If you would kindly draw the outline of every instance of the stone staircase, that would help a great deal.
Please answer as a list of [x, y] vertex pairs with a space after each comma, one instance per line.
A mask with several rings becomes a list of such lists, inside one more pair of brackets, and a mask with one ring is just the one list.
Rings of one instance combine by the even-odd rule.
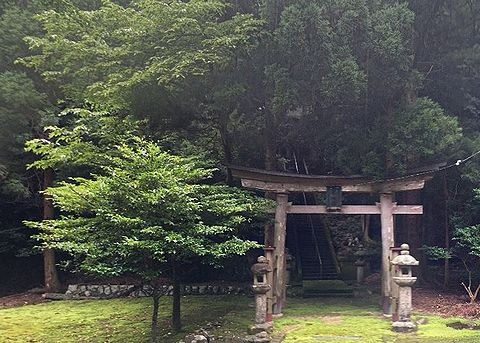
[[299, 251], [301, 266], [302, 280], [333, 280], [338, 279], [338, 273], [334, 259], [334, 254], [328, 242], [328, 236], [321, 220], [320, 215], [294, 215], [291, 221], [291, 225], [294, 225], [298, 236], [298, 241], [300, 242]]

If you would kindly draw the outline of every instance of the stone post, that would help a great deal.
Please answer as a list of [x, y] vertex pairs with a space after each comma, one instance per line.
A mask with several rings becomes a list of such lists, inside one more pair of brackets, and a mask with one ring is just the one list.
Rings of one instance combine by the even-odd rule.
[[267, 310], [266, 321], [268, 322], [272, 322], [273, 318], [273, 310], [274, 296], [273, 291], [274, 287], [273, 272], [272, 274], [273, 268], [274, 255], [275, 249], [272, 247], [265, 247], [264, 249], [264, 253], [270, 267], [270, 272], [267, 273], [266, 278], [267, 282], [271, 287], [271, 289], [266, 293], [267, 297]]
[[366, 262], [362, 259], [357, 259], [359, 260], [355, 261], [356, 271], [356, 283], [358, 284], [362, 284], [364, 281], [365, 272], [365, 268]]
[[410, 318], [412, 309], [412, 293], [411, 288], [418, 278], [412, 276], [412, 266], [418, 266], [419, 262], [414, 257], [410, 255], [408, 244], [401, 244], [401, 253], [391, 261], [391, 264], [399, 267], [397, 276], [393, 277], [393, 281], [399, 286], [398, 301], [398, 319], [392, 323], [393, 330], [399, 332], [410, 332], [416, 330], [416, 326]]

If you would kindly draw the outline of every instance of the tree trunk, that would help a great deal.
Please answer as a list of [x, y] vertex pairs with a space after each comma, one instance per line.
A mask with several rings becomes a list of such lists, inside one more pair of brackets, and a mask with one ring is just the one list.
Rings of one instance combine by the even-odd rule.
[[[266, 109], [265, 116], [265, 128], [264, 135], [265, 141], [264, 162], [265, 170], [270, 171], [276, 171], [276, 149], [275, 128], [274, 117], [270, 111]], [[266, 247], [274, 247], [274, 225], [271, 223], [266, 223], [264, 229], [264, 239]], [[274, 192], [266, 192], [265, 197], [273, 200], [277, 197]]]
[[[444, 202], [444, 225], [445, 245], [445, 249], [448, 251], [450, 248], [450, 236], [449, 223], [448, 202], [449, 198], [447, 178], [446, 175], [446, 171], [444, 171], [443, 176], [443, 180]], [[450, 267], [449, 258], [445, 258], [444, 263], [444, 279], [443, 283], [445, 288], [448, 288], [449, 284], [450, 274]]]
[[[233, 157], [228, 129], [228, 118], [224, 118], [220, 118], [219, 130], [224, 156], [225, 162], [227, 166], [232, 165]], [[227, 168], [227, 179], [226, 181], [228, 185], [233, 186], [233, 177], [230, 168]]]
[[[60, 292], [61, 286], [58, 276], [56, 265], [55, 254], [54, 250], [50, 249], [44, 249], [43, 253], [44, 265], [44, 282], [45, 292], [49, 293], [53, 293]], [[54, 208], [52, 200], [46, 195], [44, 195], [43, 202], [43, 219], [47, 220], [54, 218]], [[49, 168], [44, 171], [44, 180], [43, 189], [45, 189], [52, 185], [53, 181], [53, 169]]]
[[157, 285], [153, 285], [153, 309], [152, 314], [151, 331], [151, 335], [152, 343], [153, 343], [157, 342], [158, 336], [158, 319], [159, 307], [160, 293], [159, 289]]
[[173, 294], [172, 317], [172, 326], [174, 330], [178, 331], [180, 330], [182, 326], [181, 321], [181, 304], [180, 283], [177, 275], [176, 268], [177, 267], [174, 267], [173, 274]]
[[[407, 242], [410, 246], [410, 251], [412, 255], [419, 259], [422, 253], [419, 249], [421, 248], [422, 244], [422, 216], [414, 215], [406, 215], [403, 219], [404, 226], [402, 229], [406, 231], [407, 237]], [[419, 190], [404, 192], [403, 196], [403, 200], [404, 204], [412, 205], [421, 204], [422, 202], [421, 191]]]

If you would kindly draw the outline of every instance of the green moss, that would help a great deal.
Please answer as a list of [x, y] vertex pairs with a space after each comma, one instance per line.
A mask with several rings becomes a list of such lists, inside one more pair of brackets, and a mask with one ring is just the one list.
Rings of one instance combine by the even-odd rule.
[[289, 305], [284, 312], [284, 316], [275, 320], [275, 332], [288, 332], [283, 343], [316, 343], [324, 341], [336, 341], [344, 343], [373, 343], [377, 342], [416, 343], [446, 343], [454, 342], [463, 343], [480, 341], [480, 331], [458, 330], [445, 326], [448, 323], [459, 321], [459, 318], [442, 318], [434, 316], [423, 316], [417, 315], [416, 318], [422, 317], [427, 319], [427, 324], [421, 325], [415, 334], [400, 334], [392, 332], [390, 321], [382, 316], [378, 311], [378, 298], [348, 299], [337, 298], [335, 299], [293, 299], [289, 301]]
[[[45, 343], [121, 342], [126, 343], [148, 342], [150, 330], [151, 299], [118, 299], [101, 301], [64, 301], [0, 310], [0, 343], [22, 343], [26, 342]], [[457, 330], [446, 326], [446, 324], [464, 320], [457, 318], [442, 318], [435, 316], [415, 316], [427, 319], [427, 323], [420, 326], [415, 334], [400, 334], [392, 332], [390, 328], [390, 321], [379, 313], [378, 298], [363, 298], [289, 299], [283, 317], [276, 318], [274, 329], [276, 333], [287, 332], [284, 343], [316, 343], [324, 341], [336, 341], [344, 343], [373, 343], [377, 342], [406, 343], [455, 343], [480, 342], [480, 332], [471, 330]], [[182, 319], [185, 327], [181, 333], [174, 333], [170, 330], [169, 321], [171, 298], [163, 298], [160, 307], [160, 319], [161, 337], [158, 341], [164, 343], [177, 342], [183, 337], [208, 323], [222, 322], [222, 326], [214, 330], [214, 334], [223, 336], [243, 334], [253, 321], [253, 299], [239, 296], [192, 296], [182, 298]], [[342, 339], [334, 339], [335, 336], [346, 336]], [[358, 339], [347, 338], [357, 335]]]
[[[20, 343], [29, 342], [48, 343], [59, 342], [64, 343], [73, 342], [77, 343], [88, 342], [148, 342], [150, 333], [151, 299], [117, 299], [100, 301], [61, 301], [9, 309], [0, 310], [0, 343]], [[237, 330], [241, 327], [247, 328], [253, 317], [253, 310], [247, 304], [253, 300], [245, 297], [221, 296], [210, 297], [206, 296], [198, 296], [182, 298], [182, 318], [184, 325], [182, 332], [174, 333], [170, 330], [169, 319], [171, 304], [171, 298], [166, 297], [162, 299], [160, 306], [159, 325], [161, 330], [159, 342], [175, 342], [184, 337], [186, 333], [192, 332], [209, 322], [213, 322], [225, 316], [225, 326], [219, 331], [232, 332]]]

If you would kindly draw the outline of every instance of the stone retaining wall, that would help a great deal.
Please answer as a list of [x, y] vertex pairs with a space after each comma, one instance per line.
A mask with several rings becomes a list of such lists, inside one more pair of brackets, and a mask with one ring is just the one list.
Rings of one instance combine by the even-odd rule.
[[[73, 298], [77, 297], [108, 298], [112, 298], [125, 296], [134, 297], [143, 297], [150, 296], [153, 288], [147, 284], [137, 290], [135, 285], [112, 285], [108, 284], [102, 285], [98, 285], [72, 284], [74, 285], [69, 285], [65, 295]], [[181, 287], [181, 293], [184, 295], [227, 295], [250, 294], [250, 288], [248, 287], [209, 285], [186, 285]], [[169, 285], [165, 285], [161, 287], [161, 293], [164, 295], [173, 295], [173, 286]]]

